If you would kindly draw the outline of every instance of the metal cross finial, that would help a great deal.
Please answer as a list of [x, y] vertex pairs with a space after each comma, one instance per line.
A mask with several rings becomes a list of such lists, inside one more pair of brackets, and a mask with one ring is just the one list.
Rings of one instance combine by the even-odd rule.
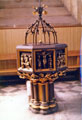
[[[57, 43], [57, 36], [56, 32], [52, 26], [44, 20], [42, 18], [42, 14], [45, 14], [46, 16], [47, 12], [45, 9], [47, 6], [43, 5], [41, 5], [41, 1], [39, 0], [39, 6], [38, 7], [34, 7], [35, 11], [34, 10], [33, 14], [38, 14], [39, 18], [40, 19], [36, 20], [36, 22], [29, 27], [26, 33], [25, 40], [25, 44], [27, 44], [27, 37], [29, 33], [32, 33], [33, 37], [33, 44], [37, 45], [38, 38], [37, 40], [38, 37], [36, 36], [38, 36], [40, 31], [39, 30], [40, 25], [41, 25], [43, 34], [44, 36], [44, 43], [46, 43], [46, 33], [48, 36], [49, 40], [49, 44], [51, 44], [50, 37], [52, 32], [54, 43], [54, 44]], [[41, 42], [42, 44], [42, 41]]]
[[39, 19], [41, 20], [42, 18], [43, 13], [45, 16], [47, 13], [47, 11], [45, 9], [47, 6], [43, 4], [42, 6], [41, 4], [41, 0], [39, 0], [39, 6], [37, 7], [32, 7], [36, 10], [32, 13], [35, 15], [39, 15]]

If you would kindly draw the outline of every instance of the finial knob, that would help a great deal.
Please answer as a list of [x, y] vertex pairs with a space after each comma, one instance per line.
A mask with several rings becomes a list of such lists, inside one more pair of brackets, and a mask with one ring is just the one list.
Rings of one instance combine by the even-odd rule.
[[43, 4], [41, 7], [41, 5], [38, 7], [32, 7], [36, 10], [33, 12], [33, 15], [39, 15], [39, 18], [42, 19], [42, 14], [46, 15], [47, 13], [47, 12], [44, 8], [48, 7], [47, 6]]

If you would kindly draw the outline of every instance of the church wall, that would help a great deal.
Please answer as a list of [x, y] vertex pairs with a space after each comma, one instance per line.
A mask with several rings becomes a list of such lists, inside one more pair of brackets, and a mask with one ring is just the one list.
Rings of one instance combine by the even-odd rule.
[[71, 12], [72, 15], [76, 18], [79, 23], [81, 23], [81, 19], [82, 13], [81, 14], [82, 8], [82, 0], [62, 0], [62, 1], [68, 10], [70, 12]]

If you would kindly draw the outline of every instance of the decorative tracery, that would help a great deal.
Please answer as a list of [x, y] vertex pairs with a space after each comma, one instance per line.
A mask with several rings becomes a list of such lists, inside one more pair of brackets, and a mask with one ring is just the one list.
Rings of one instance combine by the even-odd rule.
[[[25, 44], [27, 44], [27, 38], [29, 33], [31, 33], [33, 37], [32, 36], [33, 41], [32, 39], [33, 46], [34, 44], [37, 45], [38, 41], [37, 36], [38, 36], [40, 32], [39, 28], [42, 28], [42, 32], [44, 36], [44, 42], [46, 45], [46, 33], [48, 36], [48, 43], [51, 44], [50, 34], [51, 35], [52, 33], [53, 37], [53, 41], [55, 45], [56, 44], [58, 43], [57, 38], [57, 34], [53, 27], [48, 23], [44, 20], [42, 18], [42, 14], [47, 14], [47, 11], [45, 10], [46, 6], [44, 5], [41, 6], [41, 4], [39, 1], [39, 7], [37, 8], [38, 7], [34, 7], [35, 11], [34, 10], [33, 14], [38, 14], [39, 15], [39, 19], [34, 22], [36, 23], [34, 23], [30, 26], [26, 32], [25, 39]], [[40, 42], [42, 42], [41, 40]]]

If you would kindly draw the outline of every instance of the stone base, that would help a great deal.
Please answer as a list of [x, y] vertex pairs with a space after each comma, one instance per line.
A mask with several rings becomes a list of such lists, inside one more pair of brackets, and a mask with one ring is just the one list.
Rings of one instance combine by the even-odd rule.
[[50, 114], [58, 111], [58, 107], [57, 103], [50, 105], [48, 102], [47, 106], [39, 105], [41, 106], [32, 105], [32, 103], [29, 107], [29, 108], [33, 113], [47, 115], [45, 114]]

